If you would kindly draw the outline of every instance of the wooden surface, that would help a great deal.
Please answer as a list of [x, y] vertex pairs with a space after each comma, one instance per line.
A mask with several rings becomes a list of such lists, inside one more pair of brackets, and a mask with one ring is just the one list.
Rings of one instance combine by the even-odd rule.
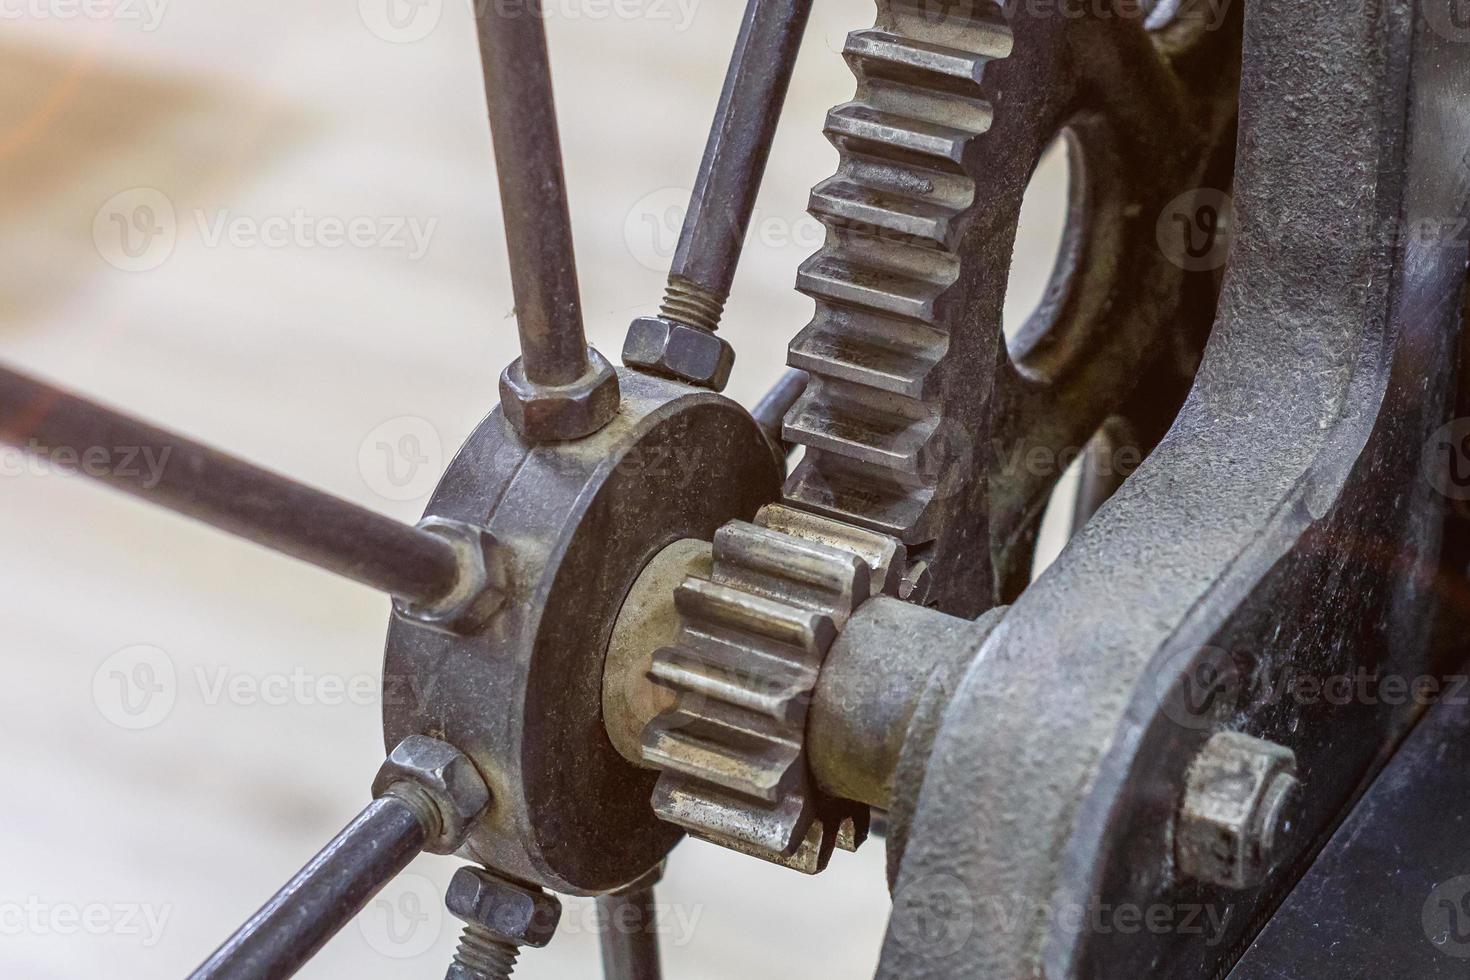
[[[118, 1], [109, 16], [88, 16], [75, 0], [28, 0], [0, 18], [0, 357], [406, 521], [417, 518], [440, 466], [495, 400], [495, 376], [514, 353], [514, 328], [471, 16], [465, 4], [390, 0], [312, 4]], [[0, 529], [10, 561], [3, 574], [0, 718], [7, 748], [0, 856], [0, 975], [24, 977], [182, 977], [361, 807], [381, 754], [377, 678], [387, 606], [376, 594], [9, 455], [0, 458]], [[732, 0], [555, 0], [550, 28], [589, 334], [612, 357], [630, 317], [654, 307], [742, 6]], [[871, 975], [887, 910], [879, 842], [811, 880], [695, 843], [678, 848], [664, 888], [666, 974], [675, 980], [761, 976], [767, 980]], [[867, 4], [819, 4], [726, 323], [740, 357], [730, 394], [749, 403], [775, 375], [812, 305], [792, 289], [796, 267], [818, 241], [805, 199], [836, 158], [819, 133], [826, 108], [851, 96], [852, 81], [838, 53], [846, 31], [872, 22]], [[425, 858], [303, 972], [306, 977], [440, 977], [456, 934], [438, 900], [454, 861]], [[596, 938], [588, 902], [573, 901], [554, 947], [526, 955], [517, 977], [596, 977]], [[1034, 292], [1045, 265], [1024, 270]]]

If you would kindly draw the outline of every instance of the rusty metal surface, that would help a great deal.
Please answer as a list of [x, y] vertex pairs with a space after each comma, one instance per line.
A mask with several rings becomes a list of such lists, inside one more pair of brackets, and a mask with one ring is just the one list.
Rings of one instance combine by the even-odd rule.
[[473, 759], [490, 784], [495, 801], [462, 852], [499, 870], [571, 894], [599, 893], [625, 885], [659, 862], [680, 836], [677, 829], [656, 819], [647, 804], [656, 778], [624, 761], [607, 738], [601, 721], [603, 657], [618, 609], [646, 562], [674, 540], [709, 537], [730, 518], [750, 517], [775, 495], [780, 473], [764, 436], [744, 409], [718, 396], [627, 371], [623, 376], [624, 404], [618, 416], [592, 439], [533, 448], [514, 435], [497, 412], [487, 419], [453, 463], [429, 507], [429, 514], [481, 524], [505, 543], [510, 560], [511, 601], [485, 632], [474, 638], [456, 637], [396, 618], [389, 629], [384, 676], [434, 679], [431, 698], [384, 704], [386, 741], [421, 732], [450, 740]]
[[[1006, 615], [984, 646], [946, 714], [925, 780], [896, 894], [880, 977], [1085, 976], [1207, 976], [1226, 966], [1281, 882], [1238, 893], [1180, 880], [1169, 841], [1190, 760], [1215, 729], [1269, 738], [1295, 752], [1304, 789], [1304, 840], [1329, 827], [1381, 751], [1399, 735], [1412, 710], [1399, 700], [1355, 698], [1346, 703], [1262, 696], [1261, 683], [1282, 673], [1324, 679], [1362, 669], [1409, 679], [1427, 671], [1433, 595], [1426, 589], [1437, 559], [1443, 500], [1421, 475], [1425, 447], [1450, 410], [1466, 253], [1464, 241], [1397, 235], [1394, 229], [1464, 217], [1470, 168], [1464, 151], [1466, 49], [1423, 25], [1437, 4], [1371, 6], [1349, 12], [1335, 4], [1298, 3], [1255, 7], [1247, 21], [1236, 210], [1239, 223], [1218, 320], [1190, 399], [1159, 448]], [[1225, 924], [1213, 935], [1176, 928], [1139, 932], [1094, 925], [1099, 901], [1108, 909], [1213, 908]], [[936, 890], [963, 908], [940, 943], [919, 943]], [[1034, 914], [999, 919], [1020, 906]]]
[[[1161, 51], [1139, 20], [1081, 11], [1076, 19], [1020, 8], [1005, 12], [984, 1], [934, 5], [884, 0], [875, 29], [852, 33], [844, 51], [859, 81], [856, 99], [831, 111], [826, 130], [842, 157], [837, 175], [813, 190], [811, 209], [828, 227], [827, 245], [803, 266], [797, 286], [817, 301], [817, 316], [791, 344], [789, 364], [811, 372], [812, 382], [786, 418], [785, 437], [808, 451], [784, 491], [794, 505], [900, 537], [934, 583], [913, 598], [971, 618], [1024, 587], [1041, 508], [1065, 466], [1016, 465], [1030, 452], [1076, 450], [1141, 385], [1182, 393], [1213, 311], [1213, 294], [1157, 247], [1153, 221], [1169, 202], [1229, 157], [1238, 21], [1227, 19], [1200, 42], [1175, 55]], [[1001, 313], [1023, 191], [1043, 151], [1061, 135], [1074, 147], [1074, 182], [1068, 235], [1044, 302], [1007, 351], [1001, 332]]]

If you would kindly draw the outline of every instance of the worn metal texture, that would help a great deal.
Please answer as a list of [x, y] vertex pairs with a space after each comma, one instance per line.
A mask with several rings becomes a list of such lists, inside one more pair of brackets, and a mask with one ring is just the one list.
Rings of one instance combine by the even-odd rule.
[[781, 471], [762, 433], [744, 409], [722, 397], [631, 372], [623, 372], [624, 405], [612, 423], [591, 438], [568, 444], [531, 446], [517, 436], [496, 411], [481, 425], [449, 468], [428, 509], [430, 514], [484, 526], [507, 548], [510, 601], [480, 635], [460, 638], [395, 617], [389, 629], [385, 666], [386, 690], [403, 689], [394, 679], [423, 678], [424, 702], [385, 697], [384, 722], [387, 743], [421, 732], [450, 741], [471, 757], [491, 787], [494, 802], [461, 852], [505, 873], [572, 895], [601, 893], [628, 884], [659, 862], [680, 836], [677, 829], [656, 819], [648, 805], [656, 777], [627, 763], [608, 740], [601, 717], [604, 656], [617, 611], [646, 563], [667, 545], [684, 538], [709, 538], [729, 519], [750, 518], [778, 493]]
[[295, 974], [322, 946], [351, 921], [384, 886], [416, 857], [430, 832], [428, 815], [400, 797], [388, 796], [375, 800], [193, 973], [190, 980], [282, 980]]
[[882, 595], [862, 605], [844, 627], [826, 656], [813, 694], [806, 736], [811, 771], [816, 782], [826, 793], [886, 810], [892, 805], [894, 782], [912, 721], [936, 673], [950, 673], [969, 660], [985, 638], [985, 624], [950, 616]]
[[1470, 953], [1470, 862], [1465, 845], [1470, 826], [1470, 702], [1458, 690], [1434, 706], [1364, 796], [1232, 972], [1228, 980], [1338, 980], [1343, 977], [1413, 978], [1417, 980], [1462, 980]]
[[748, 0], [689, 206], [671, 265], [669, 294], [661, 313], [677, 321], [713, 331], [730, 290], [814, 0]]
[[[1254, 6], [1247, 21], [1236, 205], [1238, 227], [1218, 317], [1194, 390], [1161, 446], [1011, 609], [985, 643], [946, 711], [920, 792], [879, 973], [881, 978], [1209, 976], [1230, 964], [1231, 949], [1250, 936], [1284, 878], [1241, 893], [1179, 880], [1170, 841], [1189, 763], [1214, 731], [1235, 729], [1292, 749], [1304, 791], [1303, 840], [1319, 835], [1336, 818], [1379, 753], [1399, 735], [1410, 710], [1387, 698], [1349, 698], [1345, 704], [1281, 693], [1281, 676], [1327, 680], [1359, 670], [1412, 679], [1427, 669], [1432, 598], [1426, 585], [1436, 560], [1443, 502], [1421, 472], [1426, 442], [1448, 414], [1466, 254], [1463, 240], [1394, 234], [1420, 220], [1458, 222], [1466, 211], [1467, 51], [1425, 25], [1450, 22], [1444, 3], [1339, 4], [1300, 2]], [[1123, 929], [1105, 917], [1118, 908], [1214, 909], [1222, 930]]]
[[476, 7], [479, 44], [513, 286], [524, 378], [532, 385], [569, 386], [588, 373], [587, 349], [547, 47], [544, 16], [539, 0], [521, 4], [485, 4]]
[[[1186, 288], [1189, 276], [1155, 246], [1154, 220], [1169, 200], [1198, 183], [1226, 146], [1234, 105], [1236, 19], [1228, 19], [1197, 45], [1165, 55], [1138, 20], [1089, 10], [1076, 19], [971, 0], [944, 5], [882, 0], [876, 28], [851, 34], [844, 51], [859, 81], [856, 99], [831, 111], [826, 130], [842, 157], [837, 175], [813, 189], [811, 211], [828, 227], [827, 245], [801, 268], [797, 287], [817, 301], [816, 317], [791, 344], [789, 364], [811, 372], [812, 382], [785, 420], [785, 438], [808, 449], [784, 491], [792, 504], [902, 538], [933, 584], [910, 597], [971, 618], [1022, 587], [1041, 510], [1064, 466], [1015, 465], [1031, 450], [1075, 450], [1139, 384], [1172, 385], [1189, 369], [1213, 313], [1209, 294]], [[1047, 145], [1064, 134], [1075, 151], [1071, 227], [1045, 301], [1008, 354], [1001, 332], [1001, 314], [1022, 194]]]
[[213, 448], [117, 412], [10, 369], [0, 368], [0, 440], [31, 452], [56, 454], [68, 450], [76, 461], [71, 468], [123, 492], [411, 602], [433, 607], [454, 595], [461, 579], [461, 559], [455, 547], [441, 536], [405, 524], [291, 480]]
[[649, 884], [598, 898], [596, 904], [598, 927], [601, 932], [601, 958], [604, 980], [660, 980], [662, 974], [660, 957], [656, 894], [654, 884]]
[[710, 577], [688, 577], [673, 596], [683, 622], [675, 642], [654, 652], [650, 678], [678, 693], [676, 705], [649, 722], [641, 741], [644, 761], [663, 770], [653, 798], [654, 811], [663, 819], [728, 846], [814, 874], [824, 867], [853, 808], [831, 806], [811, 782], [805, 746], [810, 701], [829, 647], [855, 610], [884, 585], [889, 568], [902, 563], [902, 546], [892, 539], [778, 507], [765, 507], [754, 522], [730, 522], [715, 534]]

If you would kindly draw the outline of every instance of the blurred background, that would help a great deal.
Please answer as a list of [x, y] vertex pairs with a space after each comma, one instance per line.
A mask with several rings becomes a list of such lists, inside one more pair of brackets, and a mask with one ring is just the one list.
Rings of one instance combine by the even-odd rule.
[[[336, 0], [320, 3], [141, 0], [2, 0], [0, 11], [0, 336], [5, 361], [408, 522], [417, 519], [445, 462], [494, 402], [498, 371], [516, 355], [514, 324], [471, 10], [463, 0]], [[0, 974], [27, 977], [183, 977], [359, 809], [382, 756], [379, 673], [387, 602], [377, 594], [12, 455], [0, 456], [0, 531], [12, 559], [0, 575], [0, 718], [9, 752], [0, 844]], [[655, 309], [743, 7], [737, 0], [547, 0], [549, 32], [590, 340], [614, 357], [629, 319]], [[866, 977], [875, 965], [888, 906], [880, 841], [812, 880], [691, 841], [677, 848], [661, 893], [666, 974], [677, 979]], [[796, 267], [822, 237], [804, 210], [810, 186], [833, 172], [836, 156], [820, 133], [825, 112], [854, 88], [839, 51], [847, 31], [872, 24], [870, 4], [818, 3], [724, 327], [741, 356], [728, 394], [750, 405], [781, 371], [786, 343], [810, 316], [811, 302], [793, 291]], [[305, 977], [442, 977], [458, 932], [439, 902], [455, 861], [423, 857], [302, 973]], [[1042, 290], [1065, 210], [1065, 161], [1044, 161], [1029, 197], [1007, 314], [1018, 322]], [[597, 939], [590, 903], [572, 899], [553, 947], [526, 955], [517, 977], [596, 977]]]

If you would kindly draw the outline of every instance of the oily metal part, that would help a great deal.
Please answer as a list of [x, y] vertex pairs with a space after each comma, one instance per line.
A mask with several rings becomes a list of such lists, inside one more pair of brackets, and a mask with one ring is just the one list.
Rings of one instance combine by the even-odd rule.
[[430, 515], [484, 526], [507, 552], [510, 596], [505, 607], [478, 636], [457, 636], [395, 617], [390, 625], [385, 660], [384, 728], [389, 745], [420, 732], [450, 741], [471, 758], [492, 789], [493, 801], [460, 853], [517, 878], [571, 894], [601, 893], [625, 885], [655, 866], [679, 838], [678, 829], [656, 819], [647, 804], [656, 778], [625, 761], [609, 741], [602, 723], [603, 661], [612, 625], [625, 596], [650, 559], [675, 540], [711, 537], [727, 520], [751, 517], [778, 493], [781, 471], [764, 435], [743, 408], [717, 395], [632, 372], [622, 372], [623, 407], [607, 427], [581, 442], [532, 446], [520, 438], [496, 411], [480, 426], [448, 470], [428, 509]]
[[[876, 28], [851, 34], [844, 51], [860, 83], [855, 100], [833, 109], [825, 129], [841, 155], [838, 174], [814, 189], [810, 209], [829, 228], [826, 246], [802, 267], [797, 287], [817, 301], [816, 317], [790, 345], [790, 365], [811, 372], [811, 384], [786, 418], [784, 438], [808, 449], [784, 494], [796, 506], [898, 537], [926, 567], [933, 586], [911, 597], [972, 618], [1001, 598], [1004, 584], [1029, 556], [1029, 533], [1060, 470], [1007, 470], [1017, 449], [1078, 447], [1147, 373], [1184, 335], [1199, 343], [1211, 309], [1182, 306], [1184, 272], [1158, 253], [1151, 218], [1169, 198], [1197, 184], [1234, 109], [1230, 62], [1191, 49], [1168, 61], [1136, 19], [1003, 15], [988, 0], [938, 5], [905, 0], [881, 0]], [[1020, 338], [1018, 365], [1008, 362], [1001, 332], [1001, 313], [1022, 193], [1049, 141], [1065, 130], [1080, 150], [1071, 232], [1046, 302]], [[1208, 51], [1233, 50], [1228, 23], [1203, 45]], [[995, 537], [994, 554], [975, 543]]]
[[709, 576], [689, 576], [673, 595], [683, 625], [673, 643], [654, 652], [649, 677], [677, 694], [676, 705], [650, 721], [642, 737], [642, 759], [663, 771], [653, 797], [653, 809], [662, 818], [713, 841], [811, 874], [822, 870], [846, 823], [861, 809], [824, 798], [810, 778], [805, 742], [810, 703], [829, 647], [857, 608], [885, 586], [897, 590], [904, 549], [896, 540], [777, 505], [762, 509], [753, 523], [731, 521], [715, 535]]
[[[1448, 415], [1466, 250], [1463, 242], [1392, 234], [1421, 220], [1462, 220], [1470, 184], [1466, 47], [1425, 26], [1450, 22], [1444, 2], [1345, 7], [1319, 0], [1253, 7], [1247, 23], [1236, 205], [1239, 226], [1218, 320], [1194, 389], [1169, 436], [991, 633], [946, 711], [918, 800], [879, 974], [881, 978], [1209, 976], [1224, 968], [1289, 879], [1292, 861], [1262, 888], [1235, 892], [1179, 878], [1169, 840], [1191, 761], [1216, 730], [1242, 731], [1292, 750], [1303, 789], [1302, 842], [1330, 826], [1381, 751], [1400, 734], [1408, 711], [1389, 699], [1269, 697], [1284, 676], [1326, 680], [1362, 669], [1407, 679], [1425, 673], [1443, 500], [1420, 472], [1428, 439]], [[1215, 909], [1221, 930], [1096, 928], [1097, 914], [1122, 909]], [[955, 913], [936, 923], [937, 898]]]

